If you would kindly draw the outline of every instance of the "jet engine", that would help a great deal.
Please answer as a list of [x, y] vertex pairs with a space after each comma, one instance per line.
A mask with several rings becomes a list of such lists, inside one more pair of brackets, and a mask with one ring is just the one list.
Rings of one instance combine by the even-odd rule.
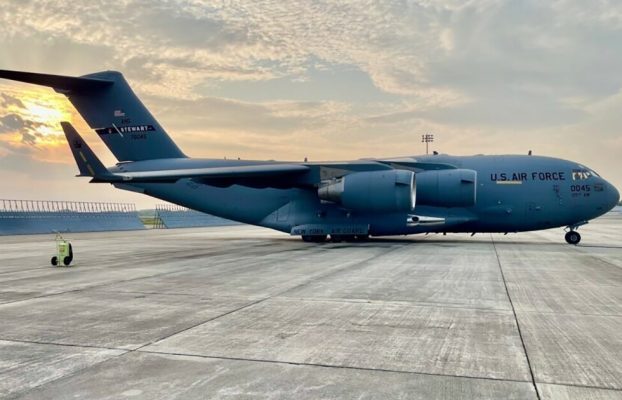
[[412, 171], [398, 170], [384, 170], [380, 171], [356, 172], [342, 177], [323, 182], [317, 191], [320, 199], [340, 204], [345, 208], [357, 211], [368, 212], [383, 212], [410, 211], [415, 207], [416, 197], [415, 175]]
[[417, 174], [416, 189], [418, 194], [417, 201], [417, 205], [425, 205], [443, 207], [469, 207], [475, 205], [476, 198], [477, 175], [476, 171], [467, 169], [448, 169], [444, 170], [425, 171]]

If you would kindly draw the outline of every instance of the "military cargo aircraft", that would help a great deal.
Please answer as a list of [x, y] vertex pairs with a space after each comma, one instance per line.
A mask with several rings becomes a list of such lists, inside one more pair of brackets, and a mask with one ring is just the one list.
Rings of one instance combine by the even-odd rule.
[[141, 193], [196, 210], [233, 220], [283, 231], [309, 242], [366, 240], [369, 236], [459, 232], [517, 232], [566, 227], [565, 241], [576, 245], [582, 239], [576, 229], [612, 209], [620, 199], [617, 189], [589, 168], [579, 163], [555, 158], [527, 155], [459, 156], [439, 155], [370, 159], [342, 162], [285, 162], [189, 158], [182, 152], [134, 93], [121, 73], [113, 71], [100, 72], [78, 77], [0, 70], [0, 77], [50, 87], [66, 96], [88, 124], [100, 137], [120, 162], [107, 169], [70, 124], [63, 121], [62, 126], [82, 177], [90, 177], [92, 182], [109, 183], [117, 188]]

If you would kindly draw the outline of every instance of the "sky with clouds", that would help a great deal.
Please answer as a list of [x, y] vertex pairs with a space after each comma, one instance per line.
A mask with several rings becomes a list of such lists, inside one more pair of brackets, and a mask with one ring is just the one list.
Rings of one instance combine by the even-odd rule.
[[[0, 10], [0, 68], [72, 75], [111, 69], [122, 71], [136, 92], [186, 154], [199, 157], [302, 160], [306, 157], [313, 161], [422, 154], [422, 133], [435, 133], [435, 150], [452, 154], [535, 153], [580, 161], [622, 189], [622, 3], [618, 1], [514, 1], [485, 0], [475, 1], [308, 1], [90, 0], [81, 1], [3, 0]], [[54, 199], [133, 202], [146, 209], [159, 201], [73, 177], [77, 172], [58, 122], [71, 120], [107, 165], [116, 161], [63, 97], [48, 89], [2, 80], [0, 91], [0, 198]]]

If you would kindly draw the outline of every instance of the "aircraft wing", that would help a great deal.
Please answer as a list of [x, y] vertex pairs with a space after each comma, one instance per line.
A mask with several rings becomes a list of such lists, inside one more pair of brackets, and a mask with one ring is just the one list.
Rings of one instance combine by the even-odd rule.
[[120, 177], [123, 181], [134, 182], [173, 182], [180, 179], [191, 178], [201, 180], [219, 180], [256, 179], [275, 177], [294, 176], [308, 172], [310, 168], [304, 165], [298, 164], [258, 164], [260, 165], [216, 167], [166, 170], [160, 170], [116, 173], [115, 176]]
[[425, 165], [414, 160], [361, 160], [353, 162], [315, 163], [260, 163], [253, 165], [241, 165], [206, 167], [181, 169], [169, 169], [138, 171], [119, 170], [107, 170], [70, 123], [62, 122], [62, 126], [79, 169], [81, 176], [91, 176], [93, 182], [122, 183], [173, 183], [181, 179], [191, 179], [197, 182], [220, 187], [227, 187], [233, 185], [239, 185], [258, 188], [285, 188], [313, 186], [320, 181], [342, 176], [356, 172], [397, 169], [443, 169], [456, 167], [439, 164], [433, 165]]

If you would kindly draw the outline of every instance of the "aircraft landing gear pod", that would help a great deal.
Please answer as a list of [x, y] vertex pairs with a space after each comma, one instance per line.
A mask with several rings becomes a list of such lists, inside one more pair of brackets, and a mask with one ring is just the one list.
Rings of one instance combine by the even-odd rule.
[[65, 266], [69, 266], [73, 259], [73, 252], [71, 243], [63, 238], [61, 234], [57, 232], [55, 239], [56, 242], [57, 254], [51, 258], [51, 264], [54, 266], [60, 265], [61, 261]]

